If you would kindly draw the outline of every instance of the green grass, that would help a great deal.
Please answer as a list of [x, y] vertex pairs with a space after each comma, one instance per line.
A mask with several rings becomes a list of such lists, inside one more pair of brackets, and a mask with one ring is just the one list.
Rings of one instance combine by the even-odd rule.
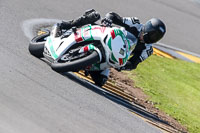
[[145, 93], [152, 98], [148, 99], [154, 102], [159, 104], [154, 105], [179, 121], [183, 125], [187, 127], [189, 132], [194, 133], [200, 133], [200, 64], [185, 62], [186, 61], [168, 59], [166, 58], [160, 57], [153, 55], [148, 59], [140, 64], [137, 69], [132, 71], [128, 74], [134, 81], [136, 86], [142, 88]]

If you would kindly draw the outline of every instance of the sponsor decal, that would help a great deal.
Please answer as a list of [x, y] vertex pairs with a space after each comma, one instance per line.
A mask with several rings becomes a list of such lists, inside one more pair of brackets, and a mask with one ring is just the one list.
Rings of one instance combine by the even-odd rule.
[[88, 26], [87, 26], [78, 30], [76, 33], [75, 35], [74, 33], [75, 37], [75, 41], [78, 43], [83, 41], [87, 41], [94, 40], [92, 36], [91, 27], [91, 25], [90, 25]]
[[123, 56], [124, 56], [125, 51], [123, 51], [125, 50], [121, 48], [119, 53]]
[[126, 51], [123, 51], [125, 50], [121, 48], [119, 52], [122, 56], [123, 55], [126, 54], [125, 58], [118, 58], [118, 60], [117, 60], [112, 52], [111, 56], [112, 60], [120, 64], [121, 65], [123, 65], [128, 59], [128, 51], [129, 51], [131, 47], [130, 48], [130, 43], [125, 36], [121, 30], [117, 29], [114, 30], [113, 30], [110, 32], [111, 36], [111, 37], [108, 42], [107, 44], [110, 50], [112, 51], [112, 44], [111, 44], [113, 39], [117, 36], [119, 35], [119, 37], [120, 35], [123, 41], [126, 46]]
[[95, 27], [91, 29], [94, 30], [100, 30], [103, 34], [105, 31], [106, 27]]

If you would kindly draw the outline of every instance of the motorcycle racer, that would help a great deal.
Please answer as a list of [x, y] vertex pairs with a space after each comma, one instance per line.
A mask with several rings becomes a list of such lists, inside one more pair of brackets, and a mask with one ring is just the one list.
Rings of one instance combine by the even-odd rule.
[[[128, 59], [126, 65], [120, 68], [115, 69], [119, 71], [124, 70], [132, 70], [137, 68], [138, 64], [142, 62], [150, 56], [153, 52], [152, 43], [155, 43], [161, 39], [164, 35], [166, 31], [166, 29], [165, 25], [160, 19], [154, 18], [151, 19], [144, 24], [141, 24], [138, 18], [134, 17], [122, 17], [116, 13], [112, 12], [106, 14], [105, 18], [101, 20], [101, 23], [106, 26], [110, 26], [113, 24], [112, 23], [120, 26], [125, 28], [126, 31], [137, 38], [137, 43], [135, 49], [131, 52], [132, 57]], [[63, 29], [69, 29], [75, 26], [76, 27], [80, 27], [87, 24], [92, 24], [99, 20], [100, 18], [100, 14], [93, 9], [85, 12], [83, 16], [82, 16], [77, 19], [69, 21], [62, 21], [62, 23], [60, 23], [60, 28]], [[108, 78], [110, 70], [108, 68], [102, 71], [88, 71], [96, 85], [101, 86], [103, 86], [106, 82]], [[127, 39], [129, 39], [129, 37], [127, 34]]]

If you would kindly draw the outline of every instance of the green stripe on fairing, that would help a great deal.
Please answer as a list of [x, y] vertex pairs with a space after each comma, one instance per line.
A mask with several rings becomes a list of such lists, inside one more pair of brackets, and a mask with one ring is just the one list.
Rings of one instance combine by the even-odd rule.
[[[92, 35], [91, 25], [90, 25], [88, 26], [87, 26], [81, 29], [81, 35], [84, 41], [90, 41], [95, 39], [93, 38]], [[87, 39], [85, 39], [83, 35], [84, 35], [85, 32], [83, 31], [88, 28], [89, 26], [89, 30], [91, 37]]]
[[118, 61], [114, 56], [112, 52], [111, 56], [112, 60], [116, 62], [118, 62]]
[[108, 42], [108, 46], [112, 52], [111, 42], [112, 38], [110, 38]]
[[89, 46], [89, 50], [94, 50], [94, 45], [90, 44]]
[[128, 50], [130, 51], [131, 49], [130, 42], [131, 41], [127, 40], [128, 44], [128, 48], [129, 46]]
[[123, 65], [125, 61], [126, 62], [128, 60], [128, 56], [127, 53], [125, 58], [123, 58]]
[[50, 51], [52, 55], [55, 59], [59, 57], [58, 56], [55, 51], [53, 47], [52, 41], [51, 38], [48, 38], [48, 43], [50, 46]]
[[91, 37], [92, 38], [88, 39], [88, 41], [93, 40], [95, 39], [92, 37], [92, 33], [91, 26], [90, 24], [90, 33]]

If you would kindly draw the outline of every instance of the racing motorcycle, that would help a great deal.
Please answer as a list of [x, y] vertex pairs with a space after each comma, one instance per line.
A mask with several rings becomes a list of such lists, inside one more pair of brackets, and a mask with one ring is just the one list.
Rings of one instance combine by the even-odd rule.
[[119, 68], [125, 65], [129, 57], [131, 52], [134, 48], [136, 44], [137, 39], [132, 37], [132, 40], [126, 38], [128, 34], [124, 28], [112, 27], [107, 27], [103, 25], [86, 25], [80, 28], [73, 27], [67, 31], [59, 28], [58, 24], [54, 24], [51, 31], [45, 29], [45, 34], [38, 35], [31, 40], [29, 46], [29, 50], [32, 55], [38, 58], [46, 58], [50, 64], [52, 69], [58, 72], [79, 71], [79, 70], [96, 71], [104, 70], [111, 67]]

